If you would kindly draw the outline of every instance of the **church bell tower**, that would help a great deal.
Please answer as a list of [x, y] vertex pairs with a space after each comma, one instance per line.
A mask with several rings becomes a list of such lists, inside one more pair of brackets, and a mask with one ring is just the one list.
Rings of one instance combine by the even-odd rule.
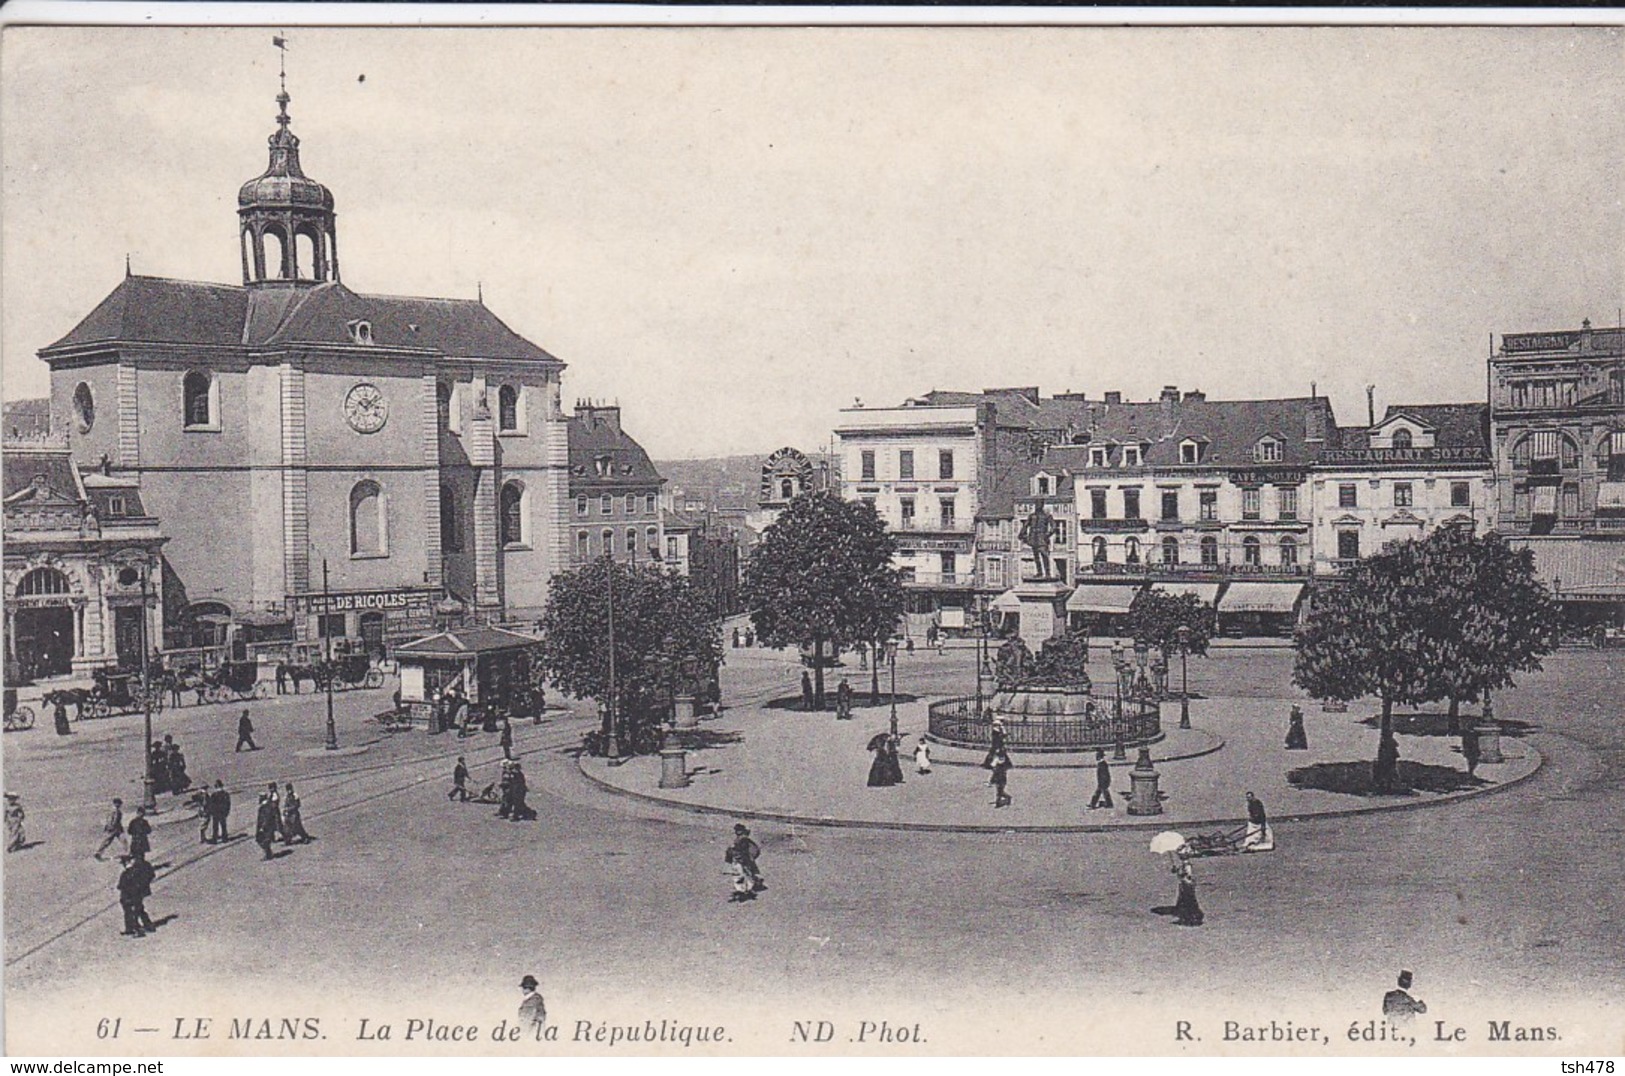
[[291, 132], [284, 66], [278, 101], [277, 131], [269, 137], [269, 164], [264, 173], [242, 185], [239, 195], [240, 236], [244, 284], [249, 286], [270, 285], [306, 285], [339, 280], [339, 273], [333, 196], [326, 186], [303, 175], [299, 157], [299, 139]]

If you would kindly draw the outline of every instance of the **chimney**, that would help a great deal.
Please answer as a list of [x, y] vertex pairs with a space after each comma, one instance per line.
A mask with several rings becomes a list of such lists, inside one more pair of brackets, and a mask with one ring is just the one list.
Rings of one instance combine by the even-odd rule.
[[1184, 393], [1183, 400], [1188, 403], [1205, 403], [1205, 392], [1198, 390], [1189, 390]]
[[1304, 411], [1304, 438], [1306, 442], [1313, 443], [1324, 442], [1326, 435], [1326, 418], [1325, 411], [1318, 398]]
[[1165, 385], [1162, 390], [1160, 396], [1160, 409], [1165, 431], [1171, 431], [1175, 424], [1180, 397], [1177, 386], [1171, 385]]
[[1104, 393], [1104, 402], [1109, 405], [1122, 404], [1122, 395], [1121, 391], [1108, 391]]
[[1368, 427], [1374, 427], [1376, 424], [1375, 418], [1374, 395], [1375, 385], [1366, 385], [1366, 391], [1368, 406]]

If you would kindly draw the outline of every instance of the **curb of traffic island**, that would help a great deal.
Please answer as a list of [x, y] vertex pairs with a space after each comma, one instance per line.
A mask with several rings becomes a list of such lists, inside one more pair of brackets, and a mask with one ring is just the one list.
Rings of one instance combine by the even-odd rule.
[[[611, 793], [653, 805], [699, 814], [827, 828], [892, 831], [987, 834], [1055, 833], [1070, 834], [1105, 833], [1127, 830], [1193, 829], [1198, 827], [1231, 826], [1248, 821], [1242, 816], [1174, 821], [1159, 815], [1140, 821], [1125, 821], [1102, 824], [1071, 823], [1046, 825], [998, 824], [961, 824], [890, 821], [872, 821], [720, 807], [671, 799], [620, 787], [590, 772], [583, 755], [576, 758], [578, 772], [590, 783]], [[1545, 764], [1545, 754], [1527, 743], [1520, 744], [1535, 760], [1528, 772], [1503, 782], [1425, 800], [1271, 816], [1272, 824], [1434, 808], [1492, 794], [1517, 786], [1537, 774]]]
[[[1016, 750], [1011, 752], [1013, 760], [1019, 761], [1021, 768], [1031, 770], [1093, 770], [1097, 764], [1091, 749], [1075, 752], [1056, 752], [1048, 756], [1044, 753]], [[1203, 729], [1181, 731], [1201, 733], [1200, 737], [1188, 737], [1198, 742], [1199, 746], [1183, 749], [1178, 754], [1158, 755], [1155, 747], [1167, 744], [1166, 740], [1152, 747], [1153, 762], [1157, 764], [1192, 760], [1221, 750], [1226, 742], [1223, 737]], [[972, 768], [980, 768], [987, 751], [931, 741], [938, 747], [948, 751], [970, 753], [970, 758], [940, 753], [931, 758], [932, 765]], [[1091, 756], [1080, 762], [1041, 762], [1045, 757], [1056, 757], [1062, 754], [1075, 754]], [[1108, 764], [1117, 768], [1130, 768], [1136, 764], [1136, 758], [1132, 755], [1123, 759], [1108, 759]], [[1139, 747], [1126, 747], [1126, 752], [1137, 753]]]

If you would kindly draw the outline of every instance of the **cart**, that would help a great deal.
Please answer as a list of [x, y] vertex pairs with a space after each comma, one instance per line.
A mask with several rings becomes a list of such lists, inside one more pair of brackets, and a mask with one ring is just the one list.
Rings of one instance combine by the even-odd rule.
[[36, 716], [32, 708], [19, 705], [17, 688], [6, 687], [4, 691], [4, 732], [23, 731], [33, 727]]
[[244, 701], [270, 697], [270, 687], [258, 679], [258, 663], [254, 661], [224, 662], [215, 671], [202, 673], [204, 697], [210, 702]]
[[371, 664], [371, 658], [364, 653], [335, 658], [323, 671], [332, 678], [335, 689], [355, 689], [362, 688], [373, 689], [383, 686], [384, 679], [382, 671]]
[[1192, 857], [1212, 857], [1274, 850], [1274, 837], [1272, 829], [1266, 825], [1261, 843], [1251, 846], [1247, 844], [1248, 826], [1244, 825], [1232, 830], [1193, 835], [1187, 839], [1186, 845]]

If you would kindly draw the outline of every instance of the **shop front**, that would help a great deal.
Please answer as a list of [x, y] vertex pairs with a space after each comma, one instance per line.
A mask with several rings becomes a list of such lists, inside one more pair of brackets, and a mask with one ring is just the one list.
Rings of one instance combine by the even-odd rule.
[[320, 592], [292, 595], [289, 599], [294, 644], [332, 646], [335, 653], [354, 654], [364, 653], [379, 661], [404, 642], [417, 639], [434, 630], [436, 605], [445, 595], [440, 588], [421, 587], [385, 590]]

